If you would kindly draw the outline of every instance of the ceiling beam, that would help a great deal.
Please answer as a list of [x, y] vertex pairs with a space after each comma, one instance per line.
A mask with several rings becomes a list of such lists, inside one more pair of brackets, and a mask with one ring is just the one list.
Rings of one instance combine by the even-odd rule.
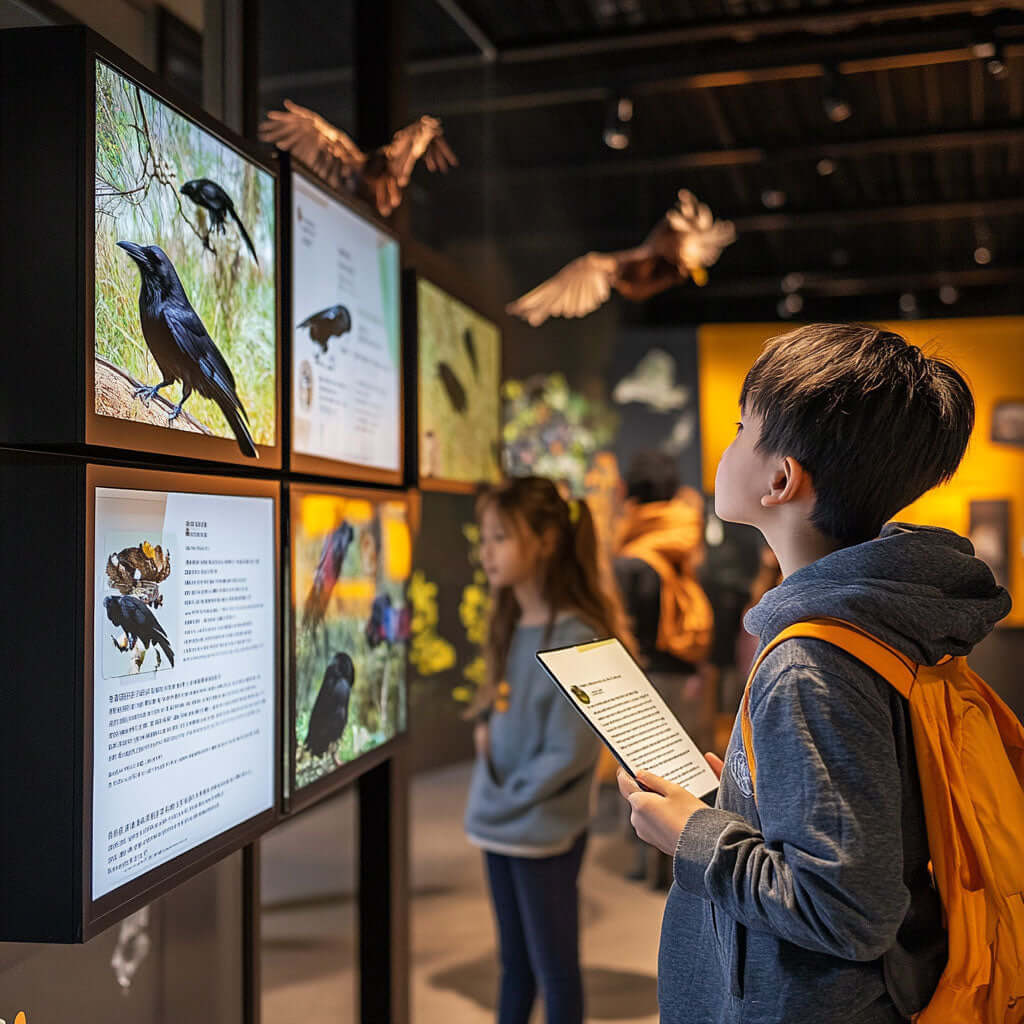
[[1024, 126], [1018, 122], [1013, 125], [951, 131], [942, 131], [904, 136], [886, 136], [856, 140], [828, 141], [781, 147], [758, 146], [685, 152], [651, 157], [630, 157], [627, 153], [618, 158], [598, 161], [488, 169], [488, 180], [506, 185], [523, 184], [557, 179], [630, 177], [636, 175], [666, 174], [677, 171], [704, 168], [764, 165], [818, 160], [825, 157], [837, 160], [872, 156], [943, 151], [953, 149], [1024, 142]]
[[[799, 294], [836, 298], [904, 291], [918, 291], [950, 285], [961, 288], [1001, 286], [1024, 281], [1024, 266], [1015, 265], [1004, 267], [972, 268], [952, 271], [933, 271], [865, 276], [854, 276], [807, 271], [802, 274], [803, 280]], [[744, 298], [777, 297], [782, 294], [780, 278], [778, 274], [714, 280], [692, 295], [697, 302], [704, 296], [712, 298]]]
[[979, 16], [1007, 10], [1024, 10], [1024, 0], [920, 0], [908, 3], [862, 3], [854, 7], [830, 8], [748, 18], [727, 17], [646, 31], [606, 33], [505, 48], [500, 52], [499, 63], [506, 64], [564, 60], [583, 56], [703, 43], [726, 39], [749, 42], [761, 37], [791, 34], [835, 34], [865, 25], [879, 25], [893, 22], [940, 18], [964, 14]]
[[482, 61], [486, 64], [492, 64], [498, 59], [498, 48], [489, 35], [457, 0], [434, 0], [438, 7], [448, 15], [451, 19], [479, 50]]

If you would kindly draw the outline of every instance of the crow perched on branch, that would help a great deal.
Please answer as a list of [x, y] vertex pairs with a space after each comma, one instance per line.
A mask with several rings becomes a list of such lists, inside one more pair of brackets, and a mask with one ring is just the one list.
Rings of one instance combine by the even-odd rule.
[[234, 220], [258, 267], [259, 263], [253, 243], [236, 211], [232, 200], [219, 184], [209, 179], [199, 178], [185, 183], [180, 190], [181, 194], [209, 212], [211, 229], [223, 234], [225, 230], [224, 221], [229, 213]]
[[141, 277], [141, 286], [139, 302], [141, 327], [144, 338], [162, 374], [162, 381], [155, 386], [138, 388], [135, 393], [148, 403], [162, 388], [178, 380], [182, 383], [182, 399], [168, 418], [174, 420], [193, 391], [217, 404], [231, 428], [244, 455], [257, 459], [258, 455], [248, 424], [248, 416], [238, 396], [234, 377], [224, 358], [191, 305], [173, 265], [159, 246], [141, 246], [133, 242], [119, 241], [118, 245], [137, 263]]
[[141, 642], [147, 651], [152, 644], [162, 649], [173, 668], [174, 662], [174, 654], [166, 633], [150, 609], [139, 599], [129, 596], [106, 596], [103, 601], [108, 619], [114, 625], [124, 630], [126, 637], [126, 646], [122, 647], [115, 638], [115, 647], [124, 652], [132, 650], [137, 642]]

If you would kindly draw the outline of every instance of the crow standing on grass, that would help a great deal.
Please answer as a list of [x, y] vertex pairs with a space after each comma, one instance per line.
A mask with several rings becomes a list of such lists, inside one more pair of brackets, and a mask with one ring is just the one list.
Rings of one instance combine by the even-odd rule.
[[178, 380], [182, 383], [182, 398], [168, 418], [171, 422], [179, 415], [185, 402], [194, 390], [217, 404], [231, 428], [244, 455], [255, 458], [258, 454], [248, 424], [248, 416], [238, 396], [234, 377], [224, 358], [191, 305], [173, 265], [159, 246], [141, 246], [133, 242], [119, 241], [118, 245], [128, 253], [138, 266], [141, 277], [139, 304], [141, 328], [145, 340], [161, 372], [162, 381], [154, 386], [137, 388], [135, 394], [147, 403], [163, 388]]
[[181, 193], [197, 205], [207, 210], [210, 216], [210, 230], [216, 230], [223, 235], [225, 230], [224, 221], [229, 213], [234, 220], [258, 267], [258, 258], [252, 241], [236, 211], [232, 200], [219, 184], [209, 179], [201, 178], [186, 182], [181, 189]]

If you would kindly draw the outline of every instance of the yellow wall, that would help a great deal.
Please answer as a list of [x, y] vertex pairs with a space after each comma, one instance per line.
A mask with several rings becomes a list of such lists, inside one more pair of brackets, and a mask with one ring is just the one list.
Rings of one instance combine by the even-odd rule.
[[[1009, 499], [1012, 532], [1010, 538], [1011, 590], [1015, 597], [1014, 609], [1004, 624], [1024, 626], [1024, 449], [993, 443], [989, 440], [993, 407], [998, 399], [1024, 398], [1024, 317], [903, 322], [887, 325], [927, 351], [948, 358], [966, 375], [974, 394], [977, 409], [976, 428], [964, 460], [953, 481], [927, 494], [898, 515], [904, 521], [933, 524], [967, 534], [970, 500]], [[705, 488], [710, 494], [720, 454], [734, 437], [741, 383], [765, 339], [792, 328], [786, 324], [728, 324], [703, 326], [699, 332], [699, 371], [701, 438]]]

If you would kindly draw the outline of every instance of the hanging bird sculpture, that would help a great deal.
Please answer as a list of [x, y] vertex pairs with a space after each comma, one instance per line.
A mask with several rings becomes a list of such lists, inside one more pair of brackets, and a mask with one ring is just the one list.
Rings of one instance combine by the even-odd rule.
[[736, 239], [732, 222], [715, 220], [709, 208], [685, 190], [679, 190], [677, 202], [655, 226], [640, 245], [632, 249], [609, 253], [591, 252], [571, 262], [551, 278], [507, 306], [507, 312], [525, 319], [531, 326], [538, 327], [550, 316], [585, 317], [607, 301], [613, 288], [630, 301], [639, 302], [692, 278], [699, 286], [707, 281], [706, 269], [717, 261], [723, 250]]
[[459, 163], [443, 135], [440, 119], [426, 115], [395, 133], [390, 142], [365, 154], [349, 136], [332, 125], [313, 111], [285, 99], [286, 111], [272, 110], [258, 128], [260, 139], [291, 152], [332, 188], [345, 188], [370, 202], [383, 217], [389, 216], [399, 205], [415, 164], [422, 157], [429, 170], [444, 172]]

